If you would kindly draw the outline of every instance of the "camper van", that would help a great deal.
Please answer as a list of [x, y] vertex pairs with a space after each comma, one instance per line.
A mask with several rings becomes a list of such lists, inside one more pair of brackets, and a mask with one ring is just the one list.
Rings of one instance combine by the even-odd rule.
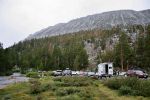
[[109, 77], [113, 76], [113, 63], [109, 62], [110, 63], [105, 62], [107, 63], [102, 63], [98, 64], [97, 71], [98, 78], [99, 77]]

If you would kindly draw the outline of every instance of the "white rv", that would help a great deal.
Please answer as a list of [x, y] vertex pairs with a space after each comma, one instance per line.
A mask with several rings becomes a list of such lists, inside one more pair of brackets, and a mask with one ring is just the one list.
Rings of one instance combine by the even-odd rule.
[[110, 77], [113, 76], [113, 63], [111, 62], [107, 63], [102, 63], [98, 64], [97, 71], [98, 78], [99, 77], [108, 77], [106, 76]]

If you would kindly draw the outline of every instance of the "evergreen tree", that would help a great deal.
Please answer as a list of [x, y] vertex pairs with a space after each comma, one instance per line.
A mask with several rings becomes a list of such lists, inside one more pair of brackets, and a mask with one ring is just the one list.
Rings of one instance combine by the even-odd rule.
[[145, 63], [144, 62], [145, 66], [146, 67], [148, 68], [146, 69], [150, 68], [150, 62], [149, 64], [150, 60], [150, 25], [148, 25], [146, 34], [145, 43], [145, 49], [144, 53], [145, 61], [144, 59]]
[[74, 61], [73, 68], [73, 69], [78, 70], [79, 68], [80, 63], [79, 62], [79, 56], [77, 55]]
[[139, 35], [137, 40], [136, 51], [136, 65], [139, 67], [144, 67], [144, 62], [145, 56], [144, 58], [144, 53], [145, 49], [144, 51], [145, 47], [145, 40], [144, 35]]
[[3, 47], [1, 42], [0, 45], [0, 75], [3, 75], [5, 71], [5, 67], [4, 60], [5, 62], [4, 56], [4, 52]]
[[80, 50], [82, 51], [79, 52], [79, 69], [84, 69], [88, 67], [88, 56], [86, 50], [84, 48]]
[[123, 32], [121, 32], [120, 35], [119, 39], [119, 43], [116, 45], [115, 52], [115, 65], [117, 66], [121, 66], [122, 71], [123, 71], [125, 66], [128, 67], [128, 63], [131, 58], [132, 54], [131, 49], [128, 42], [128, 36]]
[[113, 62], [114, 58], [114, 51], [112, 50], [106, 50], [106, 52], [102, 53], [101, 56], [102, 62]]
[[59, 47], [55, 45], [53, 51], [52, 55], [52, 59], [53, 61], [52, 62], [54, 69], [60, 69], [61, 67], [61, 58], [62, 54], [60, 48]]
[[8, 49], [3, 49], [2, 43], [0, 43], [0, 75], [10, 75], [12, 71], [12, 67], [10, 63], [10, 54]]

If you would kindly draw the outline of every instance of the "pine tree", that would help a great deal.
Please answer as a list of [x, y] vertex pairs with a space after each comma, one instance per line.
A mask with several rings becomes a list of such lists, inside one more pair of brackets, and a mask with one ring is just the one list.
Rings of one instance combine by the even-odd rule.
[[144, 67], [144, 62], [145, 56], [144, 58], [144, 53], [145, 49], [144, 51], [145, 47], [145, 40], [144, 35], [139, 35], [137, 40], [136, 51], [136, 65], [139, 67]]
[[114, 51], [112, 50], [106, 50], [105, 52], [101, 54], [102, 63], [103, 62], [113, 62], [114, 58]]
[[79, 64], [79, 69], [83, 69], [88, 67], [88, 56], [86, 51], [83, 47], [79, 53], [79, 60], [80, 66]]
[[53, 59], [52, 57], [53, 63], [53, 65], [54, 69], [58, 69], [61, 68], [61, 64], [60, 61], [61, 63], [61, 58], [62, 54], [60, 48], [59, 47], [55, 45], [53, 51], [52, 55]]
[[0, 45], [0, 75], [10, 75], [12, 71], [12, 67], [10, 61], [11, 63], [10, 59], [11, 61], [10, 57], [10, 54], [8, 49], [3, 49], [3, 46], [1, 42]]
[[123, 32], [121, 32], [120, 35], [119, 39], [119, 43], [116, 45], [115, 52], [115, 65], [120, 66], [121, 66], [121, 69], [123, 72], [125, 65], [127, 68], [128, 64], [128, 63], [132, 54], [131, 49], [128, 42], [128, 36]]
[[5, 61], [4, 56], [4, 52], [3, 47], [1, 42], [0, 45], [0, 75], [3, 75], [5, 71], [5, 68], [4, 59]]
[[74, 61], [73, 68], [73, 69], [78, 70], [79, 68], [80, 63], [79, 62], [79, 56], [77, 55]]
[[144, 59], [145, 64], [144, 62], [146, 68], [150, 68], [150, 62], [149, 64], [150, 60], [150, 25], [148, 25], [146, 34], [145, 43], [145, 49], [144, 53], [145, 61]]

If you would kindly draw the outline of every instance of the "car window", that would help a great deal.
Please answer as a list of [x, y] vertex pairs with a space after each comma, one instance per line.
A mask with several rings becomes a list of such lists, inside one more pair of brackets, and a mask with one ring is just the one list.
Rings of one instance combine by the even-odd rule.
[[143, 71], [136, 71], [136, 74], [143, 74]]

